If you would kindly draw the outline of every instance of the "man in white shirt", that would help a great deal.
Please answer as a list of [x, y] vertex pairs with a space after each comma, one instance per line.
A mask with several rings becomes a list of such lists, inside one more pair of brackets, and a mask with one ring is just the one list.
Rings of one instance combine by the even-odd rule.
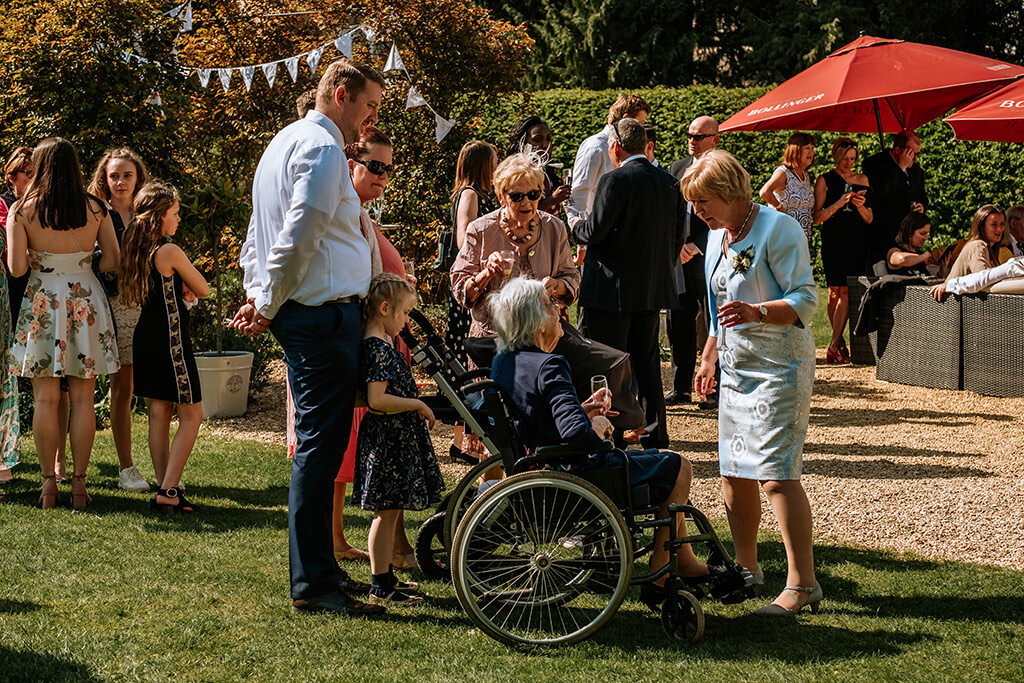
[[367, 294], [371, 270], [369, 246], [359, 227], [360, 202], [350, 178], [343, 150], [347, 141], [356, 141], [363, 126], [376, 122], [385, 79], [373, 67], [343, 58], [331, 64], [319, 82], [315, 108], [277, 134], [262, 155], [253, 183], [253, 213], [240, 257], [248, 302], [240, 308], [231, 325], [253, 336], [269, 330], [283, 347], [295, 408], [296, 445], [289, 496], [289, 553], [293, 607], [298, 610], [353, 614], [375, 614], [384, 610], [349, 597], [348, 592], [367, 593], [369, 586], [354, 581], [339, 569], [332, 550], [333, 483], [349, 438], [358, 377], [358, 355], [361, 338], [360, 298]]
[[1007, 212], [1006, 217], [1010, 243], [1014, 258], [1024, 256], [1024, 205], [1017, 205], [1010, 208]]
[[609, 153], [613, 125], [623, 118], [633, 118], [643, 124], [651, 110], [649, 104], [639, 95], [622, 93], [609, 110], [606, 126], [598, 133], [586, 139], [578, 149], [572, 171], [572, 190], [569, 198], [564, 205], [570, 224], [577, 218], [586, 218], [592, 210], [597, 183], [603, 175], [615, 167]]

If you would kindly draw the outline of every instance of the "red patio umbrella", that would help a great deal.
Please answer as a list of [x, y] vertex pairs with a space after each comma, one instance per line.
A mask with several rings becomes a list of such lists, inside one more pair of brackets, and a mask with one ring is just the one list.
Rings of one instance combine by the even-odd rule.
[[967, 140], [979, 140], [1003, 142], [1024, 142], [1024, 81], [1015, 81], [1009, 85], [964, 106], [955, 113], [943, 120], [953, 128], [956, 139]]
[[949, 49], [899, 40], [862, 36], [791, 78], [728, 119], [720, 130], [743, 130], [801, 129], [859, 133], [878, 131], [894, 133], [904, 129], [913, 129], [938, 117], [958, 105], [1024, 75], [1024, 67]]

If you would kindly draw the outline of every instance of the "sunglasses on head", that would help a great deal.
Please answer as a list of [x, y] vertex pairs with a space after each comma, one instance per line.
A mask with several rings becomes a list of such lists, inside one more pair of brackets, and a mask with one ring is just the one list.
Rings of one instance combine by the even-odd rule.
[[392, 175], [395, 168], [394, 164], [385, 164], [378, 160], [368, 160], [352, 159], [357, 163], [363, 165], [369, 172], [379, 176], [386, 175]]
[[687, 132], [686, 136], [688, 139], [696, 141], [701, 141], [708, 138], [712, 137], [716, 134], [695, 134]]
[[536, 201], [543, 195], [540, 189], [535, 189], [524, 193], [511, 191], [507, 192], [507, 195], [513, 204], [521, 202], [525, 199], [529, 199], [531, 201]]

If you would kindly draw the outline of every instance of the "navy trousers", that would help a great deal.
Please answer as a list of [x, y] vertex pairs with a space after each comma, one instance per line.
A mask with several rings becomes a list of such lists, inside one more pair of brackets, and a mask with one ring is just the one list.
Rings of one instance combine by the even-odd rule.
[[289, 300], [280, 308], [271, 325], [271, 332], [283, 348], [295, 410], [296, 443], [289, 494], [289, 557], [292, 599], [314, 598], [337, 590], [336, 561], [333, 556], [332, 517], [334, 482], [349, 440], [358, 376], [358, 358], [361, 336], [360, 307], [354, 303], [307, 306]]

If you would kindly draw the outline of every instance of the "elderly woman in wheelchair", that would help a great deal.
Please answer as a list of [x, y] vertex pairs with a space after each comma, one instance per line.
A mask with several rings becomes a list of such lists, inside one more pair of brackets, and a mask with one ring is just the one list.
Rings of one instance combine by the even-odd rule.
[[[492, 364], [491, 377], [506, 390], [515, 408], [513, 420], [524, 446], [531, 451], [540, 447], [561, 444], [594, 453], [569, 471], [589, 470], [620, 465], [623, 457], [616, 452], [604, 452], [611, 425], [604, 416], [610, 407], [610, 397], [603, 388], [581, 404], [574, 388], [568, 363], [564, 357], [552, 353], [562, 333], [556, 309], [539, 281], [517, 278], [490, 300], [491, 316], [498, 333], [498, 353]], [[648, 485], [650, 505], [661, 505], [660, 516], [666, 516], [668, 504], [686, 504], [693, 475], [690, 461], [673, 452], [649, 449], [644, 451], [630, 451], [628, 459], [629, 480], [632, 487]], [[677, 551], [677, 573], [682, 577], [706, 581], [709, 577], [708, 566], [698, 560], [689, 544], [684, 544]], [[659, 609], [667, 593], [665, 576], [654, 582], [642, 584], [641, 599], [653, 609]], [[656, 530], [651, 568], [666, 566], [669, 557], [664, 545], [670, 533], [667, 526]], [[676, 515], [677, 535], [685, 536], [685, 517]]]

